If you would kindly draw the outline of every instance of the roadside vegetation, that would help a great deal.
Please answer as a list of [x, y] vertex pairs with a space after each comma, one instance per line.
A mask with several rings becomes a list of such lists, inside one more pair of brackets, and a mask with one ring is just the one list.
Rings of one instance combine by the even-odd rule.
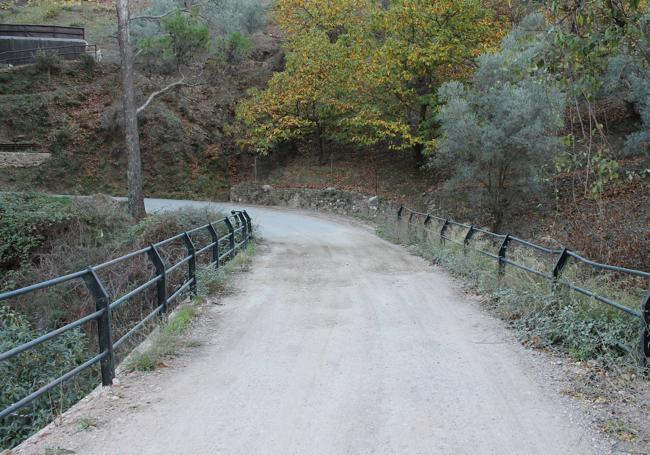
[[151, 371], [161, 367], [167, 366], [166, 361], [178, 355], [181, 349], [194, 346], [195, 341], [187, 337], [194, 319], [200, 312], [207, 301], [225, 292], [229, 276], [233, 273], [240, 273], [249, 270], [252, 259], [256, 252], [256, 241], [251, 241], [246, 249], [238, 253], [236, 257], [221, 267], [217, 268], [210, 264], [201, 265], [197, 269], [197, 295], [174, 312], [170, 317], [156, 332], [148, 342], [146, 348], [133, 352], [128, 358], [125, 365], [126, 371]]
[[[167, 0], [146, 3], [131, 0], [133, 15], [152, 18], [134, 20], [132, 32], [136, 48], [136, 101], [143, 104], [149, 95], [184, 74], [200, 74], [200, 85], [193, 79], [160, 95], [139, 116], [145, 194], [155, 196], [227, 200], [230, 186], [247, 179], [279, 186], [332, 187], [381, 194], [421, 209], [532, 238], [557, 240], [599, 261], [647, 269], [650, 263], [643, 246], [650, 241], [650, 176], [645, 129], [645, 81], [648, 3], [635, 1], [578, 3], [561, 0], [532, 2], [446, 2], [339, 0], [328, 3], [306, 0], [276, 0], [267, 7], [256, 1], [179, 3]], [[85, 28], [98, 37], [106, 58], [95, 68], [83, 71], [78, 63], [61, 62], [57, 68], [26, 67], [0, 73], [0, 140], [46, 143], [52, 158], [38, 168], [7, 169], [0, 173], [0, 188], [19, 190], [38, 188], [61, 193], [126, 193], [126, 157], [122, 132], [114, 19], [106, 26], [98, 9], [97, 21], [85, 20]], [[101, 6], [100, 2], [54, 2], [61, 13], [46, 23], [71, 25]], [[41, 3], [10, 2], [2, 14], [6, 21], [21, 22], [29, 13], [42, 18]]]
[[[103, 196], [84, 198], [57, 197], [40, 194], [2, 193], [0, 199], [0, 290], [7, 291], [70, 273], [144, 247], [188, 229], [222, 218], [221, 214], [207, 210], [184, 210], [154, 214], [139, 222], [134, 221], [123, 204]], [[0, 363], [0, 374], [4, 382], [0, 395], [0, 408], [5, 408], [95, 355], [98, 348], [94, 324], [87, 324], [76, 330], [72, 330], [27, 352]], [[0, 304], [0, 352], [4, 352], [94, 311], [94, 303], [81, 282], [73, 281], [22, 297], [11, 299]], [[39, 429], [84, 396], [98, 384], [99, 373], [95, 367], [53, 389], [26, 408], [0, 423], [0, 447], [9, 448]], [[122, 295], [150, 277], [154, 270], [146, 257], [121, 263], [119, 268], [102, 270], [101, 276], [110, 295]], [[155, 303], [155, 296], [152, 292], [113, 311], [113, 328], [115, 336], [127, 333]], [[186, 331], [195, 312], [195, 307], [191, 304], [182, 308], [163, 328], [157, 355], [170, 355], [178, 349], [176, 338]], [[223, 286], [225, 275], [220, 270], [208, 271], [201, 262], [199, 278], [215, 276], [201, 284], [200, 293], [205, 296]], [[184, 245], [172, 243], [162, 251], [165, 260], [176, 261], [186, 254]], [[118, 359], [122, 359], [154, 327], [152, 322], [141, 334], [118, 351]], [[182, 283], [184, 270], [168, 275], [168, 283], [173, 287]], [[238, 267], [235, 262], [228, 270]]]
[[[477, 234], [467, 247], [448, 241], [440, 241], [440, 226], [429, 227], [391, 219], [382, 220], [377, 228], [377, 234], [389, 241], [407, 246], [412, 252], [447, 270], [460, 279], [464, 290], [477, 298], [482, 306], [502, 319], [524, 346], [552, 354], [541, 361], [553, 360], [560, 375], [561, 392], [584, 403], [600, 430], [617, 439], [618, 448], [627, 453], [644, 452], [650, 437], [650, 429], [646, 423], [648, 390], [647, 371], [640, 363], [640, 320], [620, 310], [571, 290], [560, 282], [566, 281], [611, 299], [627, 307], [636, 309], [647, 293], [648, 280], [599, 271], [570, 262], [565, 266], [558, 284], [508, 265], [500, 272], [497, 260], [481, 254], [478, 250], [495, 252], [498, 244]], [[512, 244], [508, 247], [507, 258], [536, 270], [548, 270], [553, 265], [546, 256]], [[444, 235], [462, 244], [465, 231], [451, 226]]]
[[[487, 239], [473, 239], [469, 247], [464, 247], [452, 242], [440, 240], [439, 230], [407, 223], [386, 221], [377, 228], [378, 234], [388, 240], [411, 246], [415, 253], [434, 263], [442, 266], [463, 279], [469, 291], [480, 296], [483, 303], [501, 317], [518, 335], [523, 344], [534, 348], [558, 350], [578, 361], [583, 361], [616, 374], [642, 374], [639, 358], [640, 323], [638, 319], [608, 305], [589, 298], [561, 285], [506, 264], [501, 275], [496, 259], [481, 254], [478, 250], [494, 251], [496, 245]], [[577, 264], [568, 264], [560, 281], [567, 281], [612, 299], [630, 308], [637, 308], [647, 291], [647, 280], [623, 277], [595, 271]], [[508, 258], [536, 270], [548, 270], [552, 265], [547, 257], [513, 245], [508, 250]], [[463, 243], [463, 232], [454, 233], [453, 229], [445, 234]]]

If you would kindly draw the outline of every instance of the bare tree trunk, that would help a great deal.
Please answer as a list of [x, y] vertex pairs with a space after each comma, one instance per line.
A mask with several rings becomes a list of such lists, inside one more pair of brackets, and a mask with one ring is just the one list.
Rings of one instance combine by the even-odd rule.
[[128, 160], [127, 176], [128, 184], [128, 207], [131, 214], [136, 220], [143, 219], [146, 215], [144, 203], [142, 169], [137, 118], [137, 111], [135, 103], [134, 86], [134, 55], [130, 35], [129, 0], [117, 0], [118, 36], [121, 57], [123, 110], [124, 118], [125, 138]]

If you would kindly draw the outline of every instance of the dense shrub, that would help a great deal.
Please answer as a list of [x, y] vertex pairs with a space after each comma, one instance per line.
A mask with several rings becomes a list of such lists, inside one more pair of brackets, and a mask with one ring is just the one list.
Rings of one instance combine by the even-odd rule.
[[92, 54], [84, 53], [79, 56], [79, 60], [80, 66], [84, 71], [88, 73], [92, 73], [95, 69], [97, 62]]
[[177, 66], [190, 64], [194, 60], [198, 60], [201, 54], [209, 50], [210, 42], [209, 29], [194, 16], [177, 12], [161, 20], [161, 29], [160, 33], [149, 37], [143, 38], [139, 44], [144, 54], [150, 57], [150, 62], [159, 61], [163, 64], [172, 63]]
[[34, 58], [35, 64], [38, 69], [44, 72], [46, 72], [50, 75], [55, 72], [59, 70], [61, 64], [59, 55], [53, 51], [44, 50], [40, 50], [36, 52]]
[[[77, 329], [66, 333], [27, 352], [0, 363], [0, 375], [2, 382], [0, 389], [0, 409], [4, 409], [57, 378], [62, 374], [81, 364], [89, 358], [85, 334]], [[73, 404], [90, 391], [96, 383], [96, 373], [92, 369], [65, 384], [54, 388], [31, 404], [0, 422], [0, 449], [10, 448], [51, 421], [53, 417]], [[24, 317], [4, 306], [0, 306], [0, 352], [4, 352], [17, 345], [29, 341], [38, 336]]]
[[252, 49], [253, 45], [252, 40], [247, 36], [239, 32], [233, 32], [225, 38], [225, 42], [223, 46], [224, 50], [223, 51], [225, 61], [230, 64], [240, 63], [244, 58], [248, 57]]
[[645, 154], [650, 157], [650, 76], [648, 72], [650, 68], [650, 12], [647, 12], [629, 27], [627, 37], [622, 43], [619, 50], [609, 59], [608, 69], [604, 76], [605, 93], [621, 96], [634, 105], [635, 109], [639, 113], [640, 121], [639, 130], [629, 135], [625, 145], [625, 152], [632, 155]]
[[432, 161], [434, 165], [444, 165], [451, 168], [453, 184], [477, 184], [483, 191], [483, 202], [492, 215], [494, 229], [498, 230], [514, 199], [524, 195], [522, 188], [535, 182], [544, 163], [549, 162], [561, 147], [559, 134], [564, 122], [563, 118], [565, 103], [563, 94], [555, 84], [540, 74], [536, 66], [544, 40], [544, 25], [542, 17], [530, 16], [521, 26], [515, 29], [505, 38], [501, 52], [479, 56], [479, 68], [470, 87], [453, 81], [444, 84], [437, 94], [443, 104], [437, 117], [441, 135]]

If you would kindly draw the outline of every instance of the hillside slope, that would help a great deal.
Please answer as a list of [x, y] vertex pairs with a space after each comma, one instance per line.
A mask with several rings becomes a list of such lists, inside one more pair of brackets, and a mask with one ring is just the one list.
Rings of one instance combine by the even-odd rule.
[[[327, 164], [318, 164], [314, 145], [308, 142], [280, 149], [265, 158], [239, 150], [234, 125], [235, 106], [250, 87], [264, 87], [274, 71], [282, 70], [284, 62], [281, 33], [274, 24], [270, 24], [253, 35], [254, 47], [249, 58], [226, 71], [213, 73], [208, 85], [171, 92], [157, 100], [141, 117], [141, 135], [146, 195], [158, 197], [225, 200], [232, 185], [246, 180], [280, 187], [341, 188], [405, 201], [414, 207], [475, 224], [490, 225], [490, 216], [477, 200], [475, 187], [447, 189], [443, 169], [421, 168], [407, 152], [361, 150], [327, 144]], [[77, 63], [68, 63], [50, 75], [34, 66], [0, 71], [0, 142], [36, 142], [53, 157], [43, 165], [29, 168], [4, 168], [0, 175], [0, 190], [39, 190], [58, 193], [126, 193], [126, 161], [119, 123], [119, 75], [109, 3], [99, 2], [93, 6], [64, 8], [50, 20], [47, 11], [18, 9], [2, 20], [37, 20], [64, 25], [85, 25], [91, 38], [101, 45], [105, 61], [93, 69], [85, 69]], [[599, 197], [592, 197], [580, 171], [567, 172], [546, 180], [515, 207], [501, 229], [522, 236], [570, 246], [598, 260], [650, 270], [650, 173], [642, 161], [619, 160], [621, 170], [617, 178], [606, 182]], [[615, 104], [608, 123], [609, 141], [616, 149], [638, 118], [630, 118], [626, 110]], [[161, 86], [159, 77], [147, 77], [142, 67], [138, 76], [139, 98]]]
[[[120, 77], [113, 30], [114, 10], [98, 5], [63, 8], [53, 20], [43, 20], [47, 14], [36, 7], [13, 8], [13, 14], [0, 14], [1, 19], [19, 22], [33, 20], [60, 25], [87, 25], [82, 19], [92, 20], [87, 31], [90, 41], [96, 43], [102, 51], [103, 62], [92, 69], [75, 62], [59, 62], [56, 69], [49, 72], [34, 65], [0, 70], [0, 142], [27, 142], [39, 144], [41, 151], [51, 153], [53, 157], [43, 166], [28, 168], [5, 168], [0, 176], [0, 190], [40, 190], [63, 193], [97, 193], [125, 194], [126, 190], [126, 158], [120, 131]], [[227, 199], [231, 174], [237, 174], [237, 155], [234, 139], [227, 130], [233, 119], [235, 103], [252, 87], [264, 85], [274, 70], [280, 69], [283, 57], [278, 33], [272, 25], [252, 34], [253, 48], [249, 56], [240, 63], [217, 69], [207, 76], [208, 84], [167, 93], [141, 115], [141, 141], [146, 195]], [[142, 100], [165, 82], [162, 76], [153, 74], [145, 67], [140, 67], [137, 75], [138, 97]]]

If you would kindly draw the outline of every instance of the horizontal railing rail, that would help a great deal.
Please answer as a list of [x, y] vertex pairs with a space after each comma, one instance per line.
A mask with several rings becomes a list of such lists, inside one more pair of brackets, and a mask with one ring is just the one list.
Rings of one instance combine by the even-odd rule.
[[[10, 406], [0, 411], [0, 422], [60, 384], [78, 375], [89, 368], [99, 363], [101, 372], [101, 381], [104, 386], [111, 385], [115, 376], [115, 360], [114, 351], [155, 317], [168, 311], [169, 305], [187, 290], [193, 295], [197, 294], [197, 280], [196, 269], [197, 257], [210, 252], [209, 264], [218, 267], [235, 256], [239, 250], [246, 248], [252, 236], [252, 220], [246, 211], [232, 211], [231, 215], [219, 220], [179, 234], [141, 249], [92, 267], [15, 290], [0, 293], [0, 302], [76, 280], [82, 281], [95, 302], [95, 311], [69, 323], [29, 341], [13, 347], [7, 351], [0, 353], [0, 362], [6, 361], [87, 323], [96, 322], [99, 350], [95, 356], [34, 391]], [[147, 256], [155, 269], [154, 277], [126, 293], [112, 299], [97, 272], [101, 270], [139, 256]], [[156, 306], [133, 327], [119, 338], [114, 341], [112, 322], [112, 314], [115, 309], [155, 285], [157, 289]], [[183, 240], [187, 254], [176, 263], [168, 265], [161, 254], [160, 248], [174, 241]], [[171, 295], [167, 296], [167, 276], [184, 265], [188, 268], [182, 283]], [[192, 235], [200, 233], [205, 235], [212, 240], [205, 246], [196, 251]]]
[[[650, 288], [640, 303], [639, 309], [632, 308], [605, 296], [600, 295], [595, 291], [574, 284], [562, 278], [562, 273], [569, 261], [571, 260], [595, 270], [614, 272], [624, 275], [642, 278], [650, 280], [650, 272], [638, 270], [596, 262], [586, 258], [564, 247], [557, 249], [536, 244], [509, 234], [498, 234], [485, 229], [443, 218], [430, 214], [416, 211], [401, 205], [397, 213], [398, 221], [406, 219], [409, 226], [419, 226], [439, 236], [441, 242], [448, 241], [461, 245], [465, 248], [470, 248], [497, 261], [499, 274], [503, 274], [506, 266], [510, 266], [549, 280], [555, 284], [564, 286], [574, 291], [624, 312], [629, 315], [639, 319], [641, 328], [640, 347], [640, 361], [646, 367], [650, 367]], [[551, 265], [547, 270], [540, 270], [518, 262], [507, 256], [508, 248], [515, 245], [546, 255]], [[475, 234], [482, 234], [495, 241], [496, 251], [487, 251], [477, 245]], [[463, 240], [455, 239], [447, 235], [450, 226], [455, 226], [463, 230], [462, 234]], [[441, 224], [439, 231], [433, 231], [430, 226], [432, 220], [438, 220]]]

